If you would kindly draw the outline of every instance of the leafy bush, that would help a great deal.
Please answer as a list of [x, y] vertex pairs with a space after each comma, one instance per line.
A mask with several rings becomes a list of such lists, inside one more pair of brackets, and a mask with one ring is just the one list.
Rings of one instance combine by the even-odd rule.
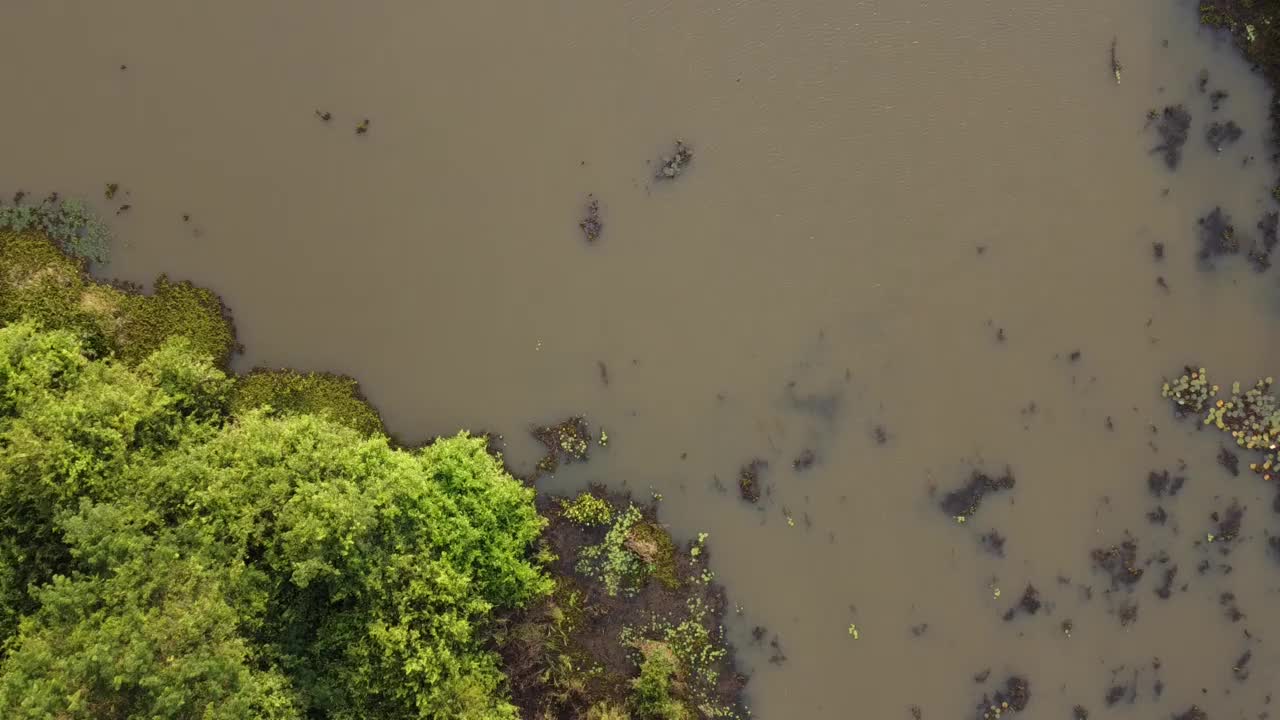
[[481, 439], [458, 434], [411, 453], [311, 414], [275, 418], [258, 411], [230, 420], [230, 381], [189, 341], [173, 339], [135, 366], [89, 355], [73, 332], [46, 332], [26, 322], [0, 328], [0, 518], [0, 586], [5, 655], [0, 666], [0, 714], [6, 717], [133, 718], [516, 718], [515, 709], [504, 698], [504, 676], [487, 642], [492, 613], [543, 597], [552, 587], [529, 551], [544, 527], [529, 490], [506, 473]]
[[635, 711], [641, 718], [660, 720], [691, 720], [694, 716], [685, 705], [673, 696], [673, 677], [677, 672], [676, 658], [666, 645], [656, 642], [651, 642], [642, 646], [643, 659], [641, 663], [639, 676], [632, 681], [633, 687], [631, 699]]
[[115, 353], [133, 365], [159, 349], [171, 336], [186, 336], [195, 351], [212, 357], [217, 365], [225, 366], [235, 345], [234, 331], [225, 308], [216, 294], [187, 282], [172, 282], [162, 275], [156, 280], [153, 293], [148, 295], [96, 282], [85, 274], [81, 263], [65, 254], [43, 234], [0, 231], [0, 325], [26, 318], [46, 328], [73, 330], [95, 354]]
[[252, 409], [269, 407], [273, 410], [285, 414], [303, 414], [324, 415], [365, 435], [382, 434], [385, 428], [378, 413], [360, 394], [357, 381], [349, 377], [324, 373], [304, 373], [292, 370], [256, 370], [238, 379], [232, 400], [232, 414], [240, 415]]
[[577, 571], [600, 580], [611, 597], [621, 593], [629, 595], [635, 593], [647, 575], [649, 569], [646, 563], [626, 546], [633, 527], [642, 521], [640, 509], [632, 505], [619, 515], [601, 543], [583, 548], [579, 554]]
[[574, 523], [585, 526], [598, 526], [608, 524], [612, 518], [612, 509], [607, 501], [597, 497], [587, 492], [582, 492], [573, 501], [561, 500], [561, 508], [564, 516]]

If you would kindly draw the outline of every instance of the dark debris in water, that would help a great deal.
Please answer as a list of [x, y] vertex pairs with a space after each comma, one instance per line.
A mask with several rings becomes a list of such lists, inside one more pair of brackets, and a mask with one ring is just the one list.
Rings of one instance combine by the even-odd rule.
[[1089, 711], [1084, 706], [1076, 704], [1072, 711], [1072, 720], [1088, 720], [1089, 716]]
[[1187, 141], [1191, 124], [1191, 115], [1184, 105], [1179, 104], [1165, 107], [1162, 112], [1154, 118], [1160, 141], [1151, 151], [1162, 156], [1167, 167], [1171, 170], [1175, 170], [1181, 162], [1182, 150]]
[[667, 180], [677, 178], [686, 171], [693, 158], [693, 149], [680, 140], [676, 140], [672, 153], [663, 157], [655, 178], [659, 180]]
[[1015, 712], [1022, 712], [1029, 704], [1031, 697], [1029, 682], [1025, 678], [1018, 676], [1010, 676], [1006, 681], [1003, 688], [989, 695], [984, 695], [977, 708], [976, 720], [996, 720]]
[[1218, 463], [1230, 474], [1234, 477], [1239, 475], [1239, 459], [1236, 453], [1221, 445], [1217, 458]]
[[1225, 147], [1238, 141], [1243, 135], [1243, 130], [1232, 119], [1225, 122], [1214, 121], [1208, 125], [1206, 131], [1206, 141], [1217, 152], [1221, 152]]
[[543, 445], [547, 454], [537, 463], [538, 470], [545, 473], [552, 473], [557, 469], [562, 461], [569, 463], [587, 460], [592, 438], [591, 433], [584, 416], [574, 416], [554, 425], [535, 427], [532, 431], [533, 436]]
[[1005, 549], [1006, 537], [995, 530], [992, 530], [980, 535], [979, 542], [982, 548], [989, 553], [997, 557], [1005, 557]]
[[1271, 211], [1263, 214], [1257, 224], [1259, 236], [1252, 244], [1249, 253], [1249, 258], [1259, 272], [1266, 271], [1271, 265], [1270, 255], [1276, 246], [1279, 238], [1278, 231], [1280, 227], [1280, 213]]
[[1188, 710], [1183, 713], [1179, 714], [1173, 716], [1173, 720], [1208, 720], [1209, 716], [1201, 709], [1197, 705], [1192, 705]]
[[1209, 516], [1217, 525], [1217, 531], [1212, 537], [1212, 542], [1230, 542], [1237, 538], [1242, 528], [1242, 522], [1245, 510], [1239, 503], [1234, 501], [1227, 509], [1221, 513], [1215, 511]]
[[1244, 619], [1246, 616], [1239, 608], [1237, 603], [1235, 594], [1231, 592], [1222, 592], [1219, 597], [1219, 605], [1224, 608], [1224, 613], [1229, 620], [1234, 623]]
[[1173, 586], [1178, 572], [1178, 566], [1175, 564], [1165, 568], [1161, 585], [1154, 591], [1157, 596], [1166, 600], [1170, 598], [1173, 590]]
[[816, 453], [811, 449], [804, 449], [799, 454], [792, 462], [793, 469], [797, 471], [803, 471], [807, 470], [813, 466], [817, 459]]
[[603, 224], [600, 217], [600, 208], [598, 200], [592, 195], [588, 194], [587, 200], [584, 211], [584, 216], [579, 225], [584, 234], [586, 241], [593, 244], [601, 236], [603, 228]]
[[1246, 650], [1237, 658], [1232, 667], [1233, 675], [1235, 679], [1242, 682], [1248, 679], [1250, 672], [1248, 669], [1248, 665], [1252, 659], [1252, 650]]
[[1138, 548], [1137, 543], [1133, 538], [1128, 538], [1119, 544], [1110, 547], [1094, 549], [1091, 554], [1095, 569], [1099, 570], [1110, 577], [1113, 589], [1132, 586], [1138, 582], [1144, 574], [1144, 570], [1137, 566], [1137, 558]]
[[1156, 525], [1163, 525], [1167, 522], [1168, 514], [1163, 506], [1158, 506], [1153, 510], [1148, 512], [1146, 516], [1150, 523]]
[[949, 492], [940, 503], [941, 509], [950, 516], [958, 518], [966, 518], [974, 514], [987, 494], [1012, 489], [1017, 482], [1008, 467], [1005, 473], [999, 477], [993, 478], [987, 474], [975, 469], [966, 485], [960, 489]]
[[1239, 240], [1236, 236], [1235, 228], [1227, 214], [1219, 207], [1215, 207], [1211, 212], [1197, 221], [1200, 231], [1201, 248], [1197, 255], [1198, 259], [1205, 263], [1209, 263], [1213, 257], [1237, 254], [1240, 250]]
[[768, 466], [767, 461], [757, 458], [744, 465], [739, 472], [738, 484], [741, 497], [749, 502], [754, 503], [758, 502], [761, 496], [761, 474]]
[[1172, 476], [1168, 470], [1158, 471], [1152, 470], [1148, 476], [1148, 489], [1151, 495], [1157, 498], [1166, 497], [1175, 497], [1185, 484], [1186, 478], [1182, 476]]

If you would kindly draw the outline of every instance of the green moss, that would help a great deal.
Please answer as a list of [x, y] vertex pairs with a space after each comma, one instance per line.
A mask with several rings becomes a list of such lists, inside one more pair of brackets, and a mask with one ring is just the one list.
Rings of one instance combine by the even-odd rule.
[[325, 373], [305, 373], [293, 370], [256, 370], [240, 378], [232, 395], [231, 410], [233, 414], [241, 414], [256, 408], [269, 407], [283, 414], [307, 414], [324, 415], [337, 422], [370, 436], [384, 434], [384, 426], [378, 413], [360, 394], [357, 381], [349, 377]]
[[611, 521], [613, 514], [612, 509], [607, 501], [597, 497], [587, 492], [582, 492], [573, 501], [561, 500], [560, 503], [562, 512], [565, 517], [574, 523], [585, 526], [599, 526], [607, 524]]
[[164, 275], [156, 279], [154, 293], [145, 296], [135, 288], [122, 288], [98, 282], [87, 275], [83, 263], [69, 256], [43, 234], [0, 232], [0, 322], [9, 323], [24, 317], [47, 329], [68, 329], [78, 334], [95, 353], [114, 353], [133, 366], [163, 346], [171, 337], [185, 337], [194, 350], [211, 358], [224, 368], [234, 347], [234, 329], [217, 294], [186, 282], [170, 282]]

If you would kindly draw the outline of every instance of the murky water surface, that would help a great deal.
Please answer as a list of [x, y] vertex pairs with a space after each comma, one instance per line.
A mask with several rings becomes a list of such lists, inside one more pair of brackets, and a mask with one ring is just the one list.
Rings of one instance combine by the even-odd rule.
[[[125, 244], [102, 274], [144, 282], [163, 271], [217, 289], [233, 308], [246, 351], [238, 366], [285, 365], [355, 374], [397, 435], [414, 442], [461, 426], [504, 432], [517, 465], [532, 467], [528, 424], [580, 412], [609, 429], [610, 446], [545, 483], [570, 490], [595, 480], [665, 497], [663, 515], [679, 536], [710, 532], [717, 571], [742, 614], [730, 618], [758, 718], [837, 718], [966, 717], [983, 692], [1014, 672], [1031, 680], [1031, 717], [1065, 718], [1078, 702], [1098, 716], [1166, 717], [1196, 702], [1215, 718], [1259, 717], [1280, 674], [1280, 563], [1267, 553], [1275, 489], [1246, 471], [1234, 479], [1214, 463], [1219, 437], [1173, 421], [1158, 391], [1160, 376], [1202, 362], [1227, 383], [1279, 371], [1276, 274], [1256, 275], [1241, 257], [1197, 270], [1195, 219], [1219, 203], [1246, 232], [1269, 205], [1264, 87], [1225, 44], [1197, 28], [1190, 3], [1081, 1], [462, 3], [376, 2], [10, 2], [0, 9], [0, 62], [8, 69], [0, 146], [5, 187], [102, 197], [103, 183], [120, 182], [131, 208], [114, 219]], [[1018, 482], [960, 525], [937, 506], [976, 467], [1000, 473], [1008, 465]], [[1120, 542], [1131, 532], [1141, 563], [1167, 552], [1129, 592], [1091, 569], [1090, 550]], [[1166, 170], [1146, 111], [1182, 102], [1194, 117], [1181, 168]], [[1244, 531], [1229, 557], [1204, 540], [1233, 499], [1245, 506]], [[756, 457], [767, 461], [765, 497], [754, 507], [736, 496], [737, 468]], [[674, 182], [654, 182], [655, 166], [677, 137], [695, 148], [693, 166]], [[1219, 154], [1204, 142], [1206, 122], [1234, 118], [1246, 135]], [[1189, 478], [1177, 498], [1152, 499], [1145, 480], [1157, 468]], [[604, 235], [588, 246], [577, 226], [589, 193], [600, 200]], [[1215, 114], [1197, 86], [1200, 70], [1230, 95]], [[1003, 621], [1030, 582], [1045, 606]], [[994, 529], [1006, 538], [1003, 558], [984, 550], [978, 538]], [[1169, 600], [1155, 595], [1170, 564], [1179, 567]], [[1107, 51], [1114, 37], [1124, 73], [1116, 85]], [[790, 464], [806, 448], [818, 459], [805, 473]], [[1245, 617], [1233, 622], [1219, 598], [1227, 591]], [[1103, 697], [1115, 684], [1129, 689], [1108, 712]], [[1170, 516], [1163, 527], [1145, 519], [1159, 502]], [[1232, 667], [1247, 649], [1253, 653], [1243, 681]], [[1137, 620], [1121, 625], [1120, 610], [1135, 603]]]

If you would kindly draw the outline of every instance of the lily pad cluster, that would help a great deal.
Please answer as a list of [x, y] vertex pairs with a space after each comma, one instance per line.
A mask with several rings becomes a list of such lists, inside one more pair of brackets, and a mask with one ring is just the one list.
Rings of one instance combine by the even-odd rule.
[[1280, 401], [1272, 391], [1275, 378], [1267, 377], [1255, 383], [1251, 388], [1242, 391], [1240, 383], [1233, 383], [1231, 397], [1225, 400], [1216, 398], [1220, 387], [1210, 383], [1203, 368], [1194, 371], [1188, 368], [1188, 372], [1177, 380], [1163, 385], [1161, 395], [1174, 401], [1180, 414], [1204, 414], [1203, 424], [1212, 425], [1231, 436], [1239, 447], [1264, 453], [1263, 462], [1250, 464], [1250, 469], [1269, 480], [1277, 474], [1278, 452], [1280, 448]]

